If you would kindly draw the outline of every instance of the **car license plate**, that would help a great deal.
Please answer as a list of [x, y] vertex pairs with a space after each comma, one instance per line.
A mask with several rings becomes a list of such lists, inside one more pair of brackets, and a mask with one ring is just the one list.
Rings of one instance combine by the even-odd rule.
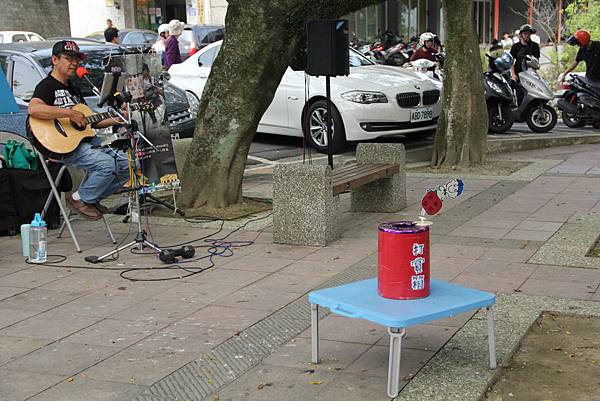
[[424, 121], [428, 121], [433, 119], [433, 112], [432, 108], [418, 108], [411, 110], [411, 112], [410, 119], [411, 123]]

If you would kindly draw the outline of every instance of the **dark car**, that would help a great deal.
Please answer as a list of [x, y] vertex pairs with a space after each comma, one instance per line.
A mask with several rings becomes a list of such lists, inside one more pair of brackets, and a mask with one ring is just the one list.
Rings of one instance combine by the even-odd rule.
[[182, 37], [193, 45], [199, 50], [208, 45], [223, 39], [225, 26], [221, 25], [186, 25], [182, 34]]
[[[32, 42], [21, 44], [12, 44], [0, 45], [0, 65], [6, 77], [17, 103], [22, 106], [26, 106], [38, 82], [51, 71], [51, 52], [54, 41], [47, 41], [43, 42]], [[186, 92], [166, 81], [164, 87], [166, 103], [166, 111], [171, 135], [174, 139], [192, 137], [195, 125], [195, 120]], [[90, 71], [90, 79], [99, 89], [102, 85], [107, 58], [128, 54], [128, 50], [116, 45], [100, 43], [96, 41], [79, 41], [80, 50], [87, 56], [82, 65]], [[98, 100], [87, 82], [74, 76], [73, 81], [82, 91], [88, 105], [93, 106], [97, 104]]]
[[[150, 30], [138, 29], [119, 29], [119, 33], [120, 45], [128, 49], [142, 50], [144, 52], [149, 51], [154, 43], [157, 41], [158, 35], [156, 32]], [[100, 41], [105, 41], [104, 35], [104, 31], [98, 31], [86, 36], [88, 38]]]

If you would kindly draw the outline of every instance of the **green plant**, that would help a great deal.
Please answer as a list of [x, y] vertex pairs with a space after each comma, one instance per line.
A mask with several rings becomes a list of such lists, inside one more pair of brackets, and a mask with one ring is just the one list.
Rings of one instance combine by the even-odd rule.
[[566, 32], [570, 34], [581, 28], [589, 31], [593, 40], [600, 40], [600, 0], [576, 0], [567, 6], [564, 13]]

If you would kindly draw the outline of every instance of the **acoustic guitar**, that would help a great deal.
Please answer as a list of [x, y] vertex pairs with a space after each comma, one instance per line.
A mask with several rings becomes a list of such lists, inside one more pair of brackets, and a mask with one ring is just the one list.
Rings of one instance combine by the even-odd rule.
[[[90, 126], [108, 118], [116, 118], [113, 112], [95, 113], [85, 104], [77, 104], [72, 109], [82, 112], [85, 116], [85, 127], [80, 127], [71, 122], [69, 118], [59, 118], [52, 120], [47, 120], [30, 117], [29, 122], [32, 135], [36, 146], [41, 152], [47, 156], [54, 157], [67, 154], [74, 151], [79, 145], [84, 138], [89, 138], [95, 136], [95, 132]], [[150, 111], [154, 108], [151, 104], [139, 103], [141, 104], [130, 104], [130, 110]]]

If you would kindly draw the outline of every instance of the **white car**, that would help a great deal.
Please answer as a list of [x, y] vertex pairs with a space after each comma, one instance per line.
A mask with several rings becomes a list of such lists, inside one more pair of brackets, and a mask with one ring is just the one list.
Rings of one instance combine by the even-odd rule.
[[45, 39], [37, 33], [24, 31], [0, 31], [0, 43], [14, 43], [34, 41], [44, 41]]
[[[350, 76], [331, 78], [331, 87], [333, 131], [332, 147], [335, 154], [343, 151], [349, 141], [359, 141], [388, 136], [418, 133], [435, 129], [441, 110], [441, 96], [442, 84], [422, 74], [391, 66], [377, 65], [350, 48]], [[305, 73], [288, 68], [279, 84], [272, 102], [260, 121], [257, 131], [267, 133], [302, 137], [302, 114], [308, 107], [310, 134], [308, 138], [312, 146], [321, 151], [327, 151], [325, 83], [325, 77], [309, 77], [308, 105], [305, 105]], [[221, 46], [222, 40], [207, 46], [181, 64], [173, 65], [169, 70], [172, 83], [200, 98], [215, 58]]]

